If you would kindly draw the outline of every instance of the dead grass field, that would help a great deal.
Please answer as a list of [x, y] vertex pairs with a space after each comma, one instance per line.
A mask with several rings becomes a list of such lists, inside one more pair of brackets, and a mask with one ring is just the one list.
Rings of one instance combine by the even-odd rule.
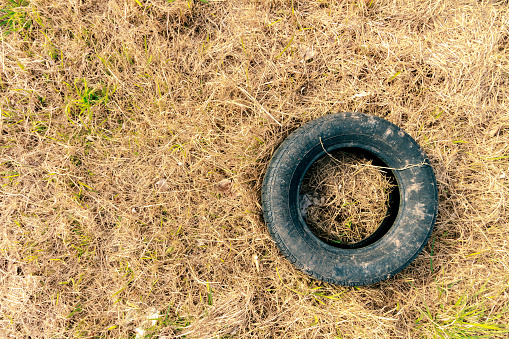
[[[509, 186], [509, 14], [507, 1], [400, 0], [344, 1], [324, 0], [222, 1], [178, 0], [0, 0], [0, 338], [423, 338], [508, 337], [509, 331], [509, 213], [507, 201]], [[331, 286], [303, 275], [282, 257], [266, 230], [261, 214], [260, 184], [273, 151], [292, 130], [315, 117], [342, 111], [358, 111], [380, 116], [403, 128], [424, 148], [433, 165], [439, 186], [440, 207], [437, 224], [426, 248], [410, 266], [391, 279], [371, 286], [350, 288]]]

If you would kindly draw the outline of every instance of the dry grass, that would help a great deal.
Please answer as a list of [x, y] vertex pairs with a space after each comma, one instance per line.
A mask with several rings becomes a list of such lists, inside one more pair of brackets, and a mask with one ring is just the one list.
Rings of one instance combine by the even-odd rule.
[[372, 161], [359, 155], [343, 152], [336, 152], [320, 159], [311, 167], [304, 179], [301, 190], [301, 196], [307, 196], [309, 206], [306, 210], [306, 221], [311, 230], [322, 239], [339, 243], [353, 243], [363, 240], [373, 233], [386, 217], [389, 201], [389, 195], [395, 185], [382, 172], [372, 165]]
[[[25, 338], [134, 338], [138, 327], [145, 326], [147, 337], [172, 338], [333, 338], [506, 337], [509, 330], [509, 229], [507, 204], [509, 165], [509, 15], [507, 1], [404, 0], [345, 1], [254, 1], [72, 0], [1, 1], [0, 52], [0, 332], [2, 337]], [[314, 118], [337, 111], [359, 111], [382, 117], [405, 129], [424, 148], [432, 162], [439, 182], [440, 208], [436, 228], [426, 249], [409, 267], [391, 279], [362, 289], [337, 287], [316, 281], [295, 270], [279, 253], [262, 222], [259, 191], [266, 166], [277, 145], [296, 127]], [[145, 319], [158, 311], [162, 316], [153, 323]]]

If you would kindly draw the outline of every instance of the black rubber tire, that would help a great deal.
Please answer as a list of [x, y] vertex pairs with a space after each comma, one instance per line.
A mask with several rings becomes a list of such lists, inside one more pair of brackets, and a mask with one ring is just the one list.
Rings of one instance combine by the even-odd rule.
[[[285, 257], [303, 272], [317, 279], [337, 285], [355, 286], [371, 284], [388, 278], [399, 272], [415, 259], [428, 241], [435, 223], [438, 207], [438, 196], [435, 175], [426, 155], [414, 139], [397, 126], [381, 118], [359, 113], [338, 113], [324, 116], [307, 123], [296, 130], [280, 145], [270, 162], [263, 183], [262, 191], [263, 213], [270, 234]], [[374, 234], [361, 242], [347, 246], [336, 245], [323, 241], [313, 234], [304, 221], [299, 208], [299, 193], [304, 176], [313, 163], [323, 156], [338, 149], [354, 150], [371, 155], [386, 167], [391, 168], [385, 171], [394, 178], [398, 186], [395, 213], [387, 217]]]

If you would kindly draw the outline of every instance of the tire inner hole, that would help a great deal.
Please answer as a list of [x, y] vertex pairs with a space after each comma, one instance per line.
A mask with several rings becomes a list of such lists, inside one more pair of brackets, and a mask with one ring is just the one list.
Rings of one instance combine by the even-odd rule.
[[300, 189], [299, 202], [300, 211], [310, 230], [320, 239], [336, 247], [354, 248], [364, 246], [374, 242], [384, 235], [396, 217], [397, 211], [393, 206], [394, 200], [400, 200], [396, 181], [391, 171], [378, 168], [386, 166], [381, 160], [366, 152], [360, 152], [356, 149], [341, 149], [325, 155], [313, 164], [305, 175]]

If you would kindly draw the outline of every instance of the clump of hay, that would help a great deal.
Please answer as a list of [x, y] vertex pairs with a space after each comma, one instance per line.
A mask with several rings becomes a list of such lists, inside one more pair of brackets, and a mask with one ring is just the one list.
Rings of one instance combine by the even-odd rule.
[[301, 199], [308, 200], [310, 205], [305, 212], [306, 221], [311, 230], [319, 237], [328, 241], [339, 243], [354, 243], [366, 238], [375, 231], [385, 217], [387, 212], [389, 194], [394, 187], [385, 174], [376, 167], [372, 165], [372, 161], [362, 156], [344, 152], [335, 152], [331, 155], [327, 155], [317, 161], [306, 174], [301, 190]]

